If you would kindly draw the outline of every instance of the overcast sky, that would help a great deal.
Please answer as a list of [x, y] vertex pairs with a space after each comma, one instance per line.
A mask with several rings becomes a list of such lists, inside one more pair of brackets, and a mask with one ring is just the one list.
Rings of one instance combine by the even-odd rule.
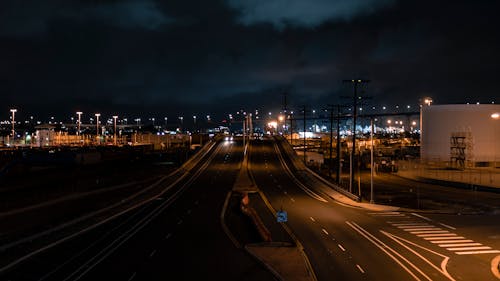
[[246, 110], [279, 108], [283, 92], [288, 92], [290, 107], [305, 105], [314, 107], [346, 101], [339, 97], [352, 94], [351, 86], [341, 83], [343, 79], [361, 78], [372, 80], [362, 90], [362, 95], [371, 96], [370, 102], [376, 105], [417, 104], [423, 96], [432, 96], [435, 103], [498, 102], [499, 49], [500, 1], [352, 0], [235, 0], [166, 1], [140, 0], [117, 1], [24, 0], [20, 1], [0, 1], [0, 74], [1, 116], [8, 117], [10, 107], [17, 107], [19, 112], [42, 115], [73, 114], [76, 110], [114, 114], [148, 114], [162, 116], [197, 113], [227, 113], [240, 109]]

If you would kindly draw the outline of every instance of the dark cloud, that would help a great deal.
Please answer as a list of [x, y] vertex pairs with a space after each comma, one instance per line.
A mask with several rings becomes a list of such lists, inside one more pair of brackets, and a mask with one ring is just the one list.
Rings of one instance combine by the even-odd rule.
[[487, 102], [497, 99], [496, 75], [500, 61], [497, 51], [500, 45], [496, 29], [500, 21], [496, 14], [499, 4], [494, 1], [398, 1], [266, 1], [207, 0], [194, 3], [188, 1], [48, 1], [4, 1], [0, 6], [0, 90], [4, 107], [17, 106], [22, 111], [71, 113], [78, 109], [89, 112], [97, 111], [170, 114], [174, 116], [183, 112], [221, 112], [252, 108], [279, 107], [282, 91], [290, 92], [289, 102], [294, 106], [305, 104], [316, 106], [342, 101], [340, 97], [350, 94], [350, 88], [341, 80], [359, 77], [372, 80], [362, 91], [371, 97], [374, 104], [416, 104], [423, 95], [430, 95], [439, 103], [476, 101]]
[[295, 25], [311, 27], [317, 26], [327, 21], [338, 20], [349, 20], [357, 16], [369, 14], [375, 12], [379, 9], [389, 6], [395, 1], [391, 0], [311, 0], [307, 1], [297, 0], [227, 0], [228, 4], [241, 12], [241, 16], [239, 17], [239, 21], [248, 25], [259, 23], [271, 23], [281, 30], [287, 25]]

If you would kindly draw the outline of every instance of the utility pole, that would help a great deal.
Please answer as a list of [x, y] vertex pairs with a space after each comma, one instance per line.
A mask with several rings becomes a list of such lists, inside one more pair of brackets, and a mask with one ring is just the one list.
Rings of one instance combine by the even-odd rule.
[[306, 106], [303, 106], [303, 139], [303, 152], [304, 162], [306, 165]]
[[[332, 155], [333, 137], [333, 105], [329, 105], [330, 115], [330, 133], [329, 152], [329, 177], [331, 177], [332, 173]], [[338, 147], [337, 148], [338, 150]]]
[[370, 164], [371, 171], [370, 182], [370, 203], [374, 204], [374, 193], [373, 189], [374, 185], [373, 179], [374, 175], [374, 142], [373, 138], [374, 132], [374, 117], [372, 117], [370, 118], [371, 124], [371, 131], [370, 135], [371, 143], [371, 148], [370, 155], [371, 153]]
[[340, 186], [341, 180], [341, 169], [342, 171], [341, 163], [342, 165], [341, 158], [341, 145], [340, 126], [340, 121], [341, 109], [341, 105], [338, 105], [337, 108], [337, 155], [337, 163], [338, 167], [336, 176], [337, 184], [339, 184]]
[[[357, 79], [353, 79], [351, 80], [343, 80], [343, 82], [345, 82], [352, 83], [353, 87], [353, 121], [352, 142], [352, 146], [350, 166], [351, 176], [350, 174], [349, 190], [352, 194], [352, 190], [354, 182], [355, 172], [353, 162], [355, 161], [356, 145], [356, 125], [357, 117], [358, 95], [357, 90], [359, 84], [371, 82], [368, 80]], [[358, 190], [358, 193], [360, 193], [360, 190]], [[359, 196], [362, 194], [358, 194]]]

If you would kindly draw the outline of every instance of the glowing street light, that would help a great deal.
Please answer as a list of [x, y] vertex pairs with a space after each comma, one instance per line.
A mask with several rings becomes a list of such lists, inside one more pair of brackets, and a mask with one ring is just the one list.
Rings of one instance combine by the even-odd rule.
[[116, 128], [117, 124], [116, 124], [118, 116], [114, 115], [116, 116], [113, 116], [114, 122], [114, 143], [115, 147], [117, 143], [116, 140]]
[[432, 98], [426, 98], [425, 97], [424, 102], [427, 106], [430, 106], [431, 105], [433, 101]]
[[498, 120], [499, 118], [500, 120], [500, 113], [493, 113], [492, 115], [491, 113], [491, 118], [494, 119]]
[[10, 109], [10, 111], [12, 115], [12, 123], [11, 121], [12, 127], [12, 142], [14, 142], [15, 136], [15, 114], [17, 111], [17, 109]]
[[77, 129], [77, 135], [79, 135], [81, 128], [81, 114], [82, 116], [83, 112], [79, 111], [75, 113], [78, 115], [78, 121], [77, 121], [78, 123], [77, 126], [78, 124]]
[[96, 136], [99, 136], [99, 117], [102, 115], [99, 113], [95, 113], [96, 119]]

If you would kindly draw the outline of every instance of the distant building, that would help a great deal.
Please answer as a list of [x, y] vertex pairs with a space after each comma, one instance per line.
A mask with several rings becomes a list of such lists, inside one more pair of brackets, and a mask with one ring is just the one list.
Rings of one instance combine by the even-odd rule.
[[422, 130], [421, 157], [424, 162], [444, 162], [451, 167], [463, 169], [473, 167], [498, 167], [500, 164], [500, 105], [492, 104], [452, 104], [448, 105], [434, 105], [422, 107]]
[[54, 133], [55, 126], [48, 124], [41, 124], [36, 126], [35, 127], [36, 131], [36, 135], [35, 136], [36, 140], [35, 145], [38, 147], [43, 147], [52, 146], [54, 141], [55, 131]]

